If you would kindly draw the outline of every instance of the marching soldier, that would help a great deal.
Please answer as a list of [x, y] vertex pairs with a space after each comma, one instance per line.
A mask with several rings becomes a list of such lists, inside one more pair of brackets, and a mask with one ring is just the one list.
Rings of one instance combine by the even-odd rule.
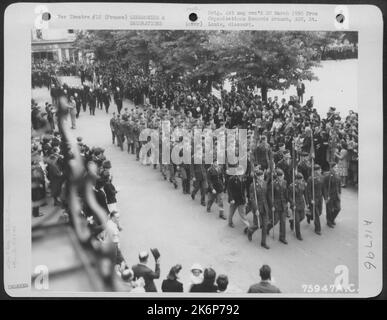
[[182, 180], [182, 184], [183, 194], [190, 194], [191, 192], [190, 193], [191, 185], [190, 187], [191, 175], [191, 167], [190, 163], [185, 163], [183, 162], [180, 166], [180, 172]]
[[300, 155], [300, 160], [298, 164], [297, 171], [301, 173], [302, 173], [303, 176], [305, 181], [309, 181], [308, 180], [311, 174], [311, 165], [309, 160], [308, 162], [308, 159], [309, 153], [305, 152], [301, 152]]
[[131, 154], [135, 154], [135, 150], [134, 133], [134, 126], [135, 124], [132, 117], [129, 119], [128, 132], [128, 153], [131, 152]]
[[[197, 192], [198, 192], [200, 188], [201, 201], [201, 206], [206, 206], [205, 200], [205, 196], [207, 185], [207, 179], [205, 166], [203, 163], [199, 164], [195, 164], [193, 159], [192, 158], [191, 171], [191, 176], [193, 179], [193, 186], [194, 188], [192, 194], [191, 192], [191, 197], [194, 201]], [[199, 146], [200, 150], [201, 146]]]
[[323, 190], [324, 198], [326, 202], [326, 212], [327, 224], [330, 228], [334, 228], [335, 224], [335, 220], [341, 209], [341, 180], [339, 176], [338, 177], [338, 172], [337, 163], [332, 163], [330, 172], [328, 172], [324, 178], [323, 183]]
[[107, 114], [110, 106], [111, 98], [110, 93], [107, 88], [103, 88], [105, 89], [103, 90], [101, 98], [103, 103], [105, 107], [106, 112]]
[[97, 104], [98, 108], [102, 110], [103, 106], [102, 95], [102, 90], [99, 85], [97, 85], [95, 91], [96, 98], [97, 100]]
[[[322, 213], [323, 197], [323, 177], [321, 173], [321, 167], [317, 163], [314, 167], [314, 179], [312, 179], [312, 176], [309, 177], [307, 183], [307, 197], [309, 204], [310, 211], [311, 215], [307, 215], [307, 222], [310, 223], [310, 220], [314, 220], [315, 230], [315, 234], [321, 235], [321, 228], [320, 217]], [[313, 195], [313, 190], [314, 192], [314, 198]]]
[[134, 124], [133, 129], [134, 142], [135, 146], [136, 160], [139, 161], [139, 154], [141, 149], [141, 145], [139, 140], [140, 132], [140, 126], [137, 119]]
[[288, 243], [286, 239], [286, 218], [288, 211], [289, 207], [288, 202], [288, 189], [286, 180], [284, 178], [284, 173], [281, 169], [277, 169], [277, 177], [274, 181], [270, 183], [269, 191], [273, 182], [274, 199], [272, 196], [271, 192], [269, 192], [269, 201], [271, 205], [272, 211], [274, 211], [274, 221], [269, 222], [268, 230], [268, 234], [272, 228], [279, 222], [280, 228], [280, 232], [279, 241], [284, 244]]
[[123, 142], [124, 144], [125, 137], [124, 130], [125, 116], [121, 117], [118, 114], [117, 127], [116, 125], [117, 131], [117, 137], [118, 145], [121, 149], [122, 152], [124, 149]]
[[52, 99], [52, 105], [53, 105], [57, 106], [58, 102], [59, 94], [59, 87], [58, 89], [54, 83], [52, 83], [51, 86], [50, 91], [50, 95]]
[[114, 94], [114, 100], [117, 107], [118, 114], [120, 114], [122, 109], [123, 103], [123, 95], [119, 87], [116, 87], [116, 90]]
[[236, 170], [236, 174], [231, 176], [228, 183], [228, 194], [230, 206], [229, 209], [228, 223], [229, 227], [235, 227], [232, 220], [236, 210], [238, 210], [238, 212], [242, 221], [245, 225], [247, 229], [245, 229], [249, 239], [250, 239], [253, 232], [253, 228], [251, 227], [249, 222], [246, 217], [246, 207], [245, 209], [246, 201], [246, 178], [244, 175], [245, 171], [243, 167], [238, 167]]
[[116, 132], [116, 116], [114, 112], [113, 115], [111, 119], [110, 120], [110, 125], [112, 136], [112, 143], [115, 144]]
[[89, 87], [84, 84], [83, 83], [83, 88], [81, 92], [81, 98], [83, 111], [86, 112], [87, 105], [89, 97]]
[[76, 108], [76, 118], [79, 118], [80, 110], [81, 112], [81, 107], [82, 103], [81, 98], [79, 95], [79, 90], [77, 89], [75, 93], [74, 91], [74, 96]]
[[[306, 191], [306, 184], [301, 173], [297, 173], [295, 176], [295, 182], [290, 184], [288, 192], [288, 196], [290, 204], [290, 208], [294, 211], [294, 221], [293, 218], [290, 221], [290, 227], [293, 231], [295, 227], [296, 234], [296, 238], [301, 241], [303, 240], [301, 235], [300, 228], [300, 223], [305, 217], [305, 204], [307, 203], [306, 198], [307, 200]], [[293, 187], [294, 189], [294, 203], [293, 203]]]
[[[169, 182], [171, 182], [174, 186], [175, 190], [176, 189], [178, 188], [177, 179], [176, 181], [177, 166], [172, 162], [168, 164], [167, 164], [169, 175]], [[172, 156], [172, 151], [175, 144], [175, 142], [174, 141], [170, 141], [171, 145], [170, 150]]]
[[281, 169], [284, 174], [284, 178], [289, 186], [290, 183], [292, 183], [292, 161], [291, 157], [290, 152], [289, 150], [284, 150], [282, 154], [283, 154], [282, 158], [276, 165], [277, 168]]
[[224, 220], [227, 218], [224, 216], [224, 212], [222, 194], [224, 189], [224, 185], [222, 169], [218, 164], [216, 158], [211, 166], [207, 171], [208, 193], [207, 212], [211, 212], [211, 207], [216, 199], [219, 209], [219, 217]]
[[97, 102], [97, 98], [95, 92], [91, 89], [88, 97], [88, 101], [89, 105], [90, 115], [95, 115], [95, 111]]
[[267, 199], [268, 189], [267, 183], [264, 179], [264, 172], [260, 170], [256, 170], [255, 177], [255, 189], [254, 186], [254, 182], [250, 185], [249, 196], [250, 194], [251, 207], [253, 214], [253, 218], [254, 226], [250, 235], [249, 239], [251, 242], [252, 235], [258, 228], [258, 214], [262, 230], [261, 239], [261, 246], [266, 249], [269, 249], [269, 247], [266, 243], [266, 239], [268, 227], [268, 223], [270, 214], [269, 204]]

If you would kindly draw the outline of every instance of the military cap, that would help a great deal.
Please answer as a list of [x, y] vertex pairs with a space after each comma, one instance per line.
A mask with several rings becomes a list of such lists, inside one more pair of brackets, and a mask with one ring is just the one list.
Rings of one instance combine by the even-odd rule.
[[304, 151], [302, 152], [300, 152], [300, 156], [304, 157], [309, 156], [309, 153]]
[[321, 166], [317, 164], [314, 165], [314, 170], [320, 170], [321, 168]]
[[264, 172], [258, 168], [255, 169], [255, 173], [257, 176], [261, 176], [264, 175]]
[[276, 172], [277, 176], [283, 176], [284, 174], [283, 170], [281, 169], [277, 169]]
[[302, 173], [300, 172], [298, 172], [295, 176], [296, 179], [299, 180], [304, 178]]
[[289, 150], [285, 150], [283, 153], [283, 155], [290, 155], [290, 151]]

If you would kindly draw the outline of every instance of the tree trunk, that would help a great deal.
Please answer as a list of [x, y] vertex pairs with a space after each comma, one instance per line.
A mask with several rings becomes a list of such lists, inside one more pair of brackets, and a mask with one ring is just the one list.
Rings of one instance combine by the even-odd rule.
[[264, 86], [261, 87], [261, 92], [262, 100], [263, 102], [267, 102], [267, 98], [268, 88]]

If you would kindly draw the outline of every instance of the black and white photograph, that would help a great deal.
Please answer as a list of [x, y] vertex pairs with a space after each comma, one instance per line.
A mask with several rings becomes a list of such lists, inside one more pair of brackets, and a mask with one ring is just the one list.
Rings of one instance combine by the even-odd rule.
[[31, 273], [32, 289], [60, 292], [123, 292], [135, 296], [150, 293], [199, 295], [208, 292], [214, 296], [272, 294], [335, 294], [356, 293], [359, 287], [358, 250], [359, 121], [358, 110], [358, 31], [200, 30], [135, 30], [31, 29], [31, 224], [32, 258]]

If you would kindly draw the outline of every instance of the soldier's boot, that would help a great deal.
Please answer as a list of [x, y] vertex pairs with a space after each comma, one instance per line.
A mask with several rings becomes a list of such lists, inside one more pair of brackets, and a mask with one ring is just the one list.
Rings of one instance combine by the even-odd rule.
[[220, 209], [219, 212], [219, 218], [224, 220], [228, 220], [227, 219], [224, 214], [224, 210], [222, 209]]
[[262, 247], [268, 250], [269, 249], [271, 248], [265, 243], [261, 243], [261, 247]]
[[206, 203], [205, 196], [201, 195], [201, 204], [202, 206], [206, 206]]

